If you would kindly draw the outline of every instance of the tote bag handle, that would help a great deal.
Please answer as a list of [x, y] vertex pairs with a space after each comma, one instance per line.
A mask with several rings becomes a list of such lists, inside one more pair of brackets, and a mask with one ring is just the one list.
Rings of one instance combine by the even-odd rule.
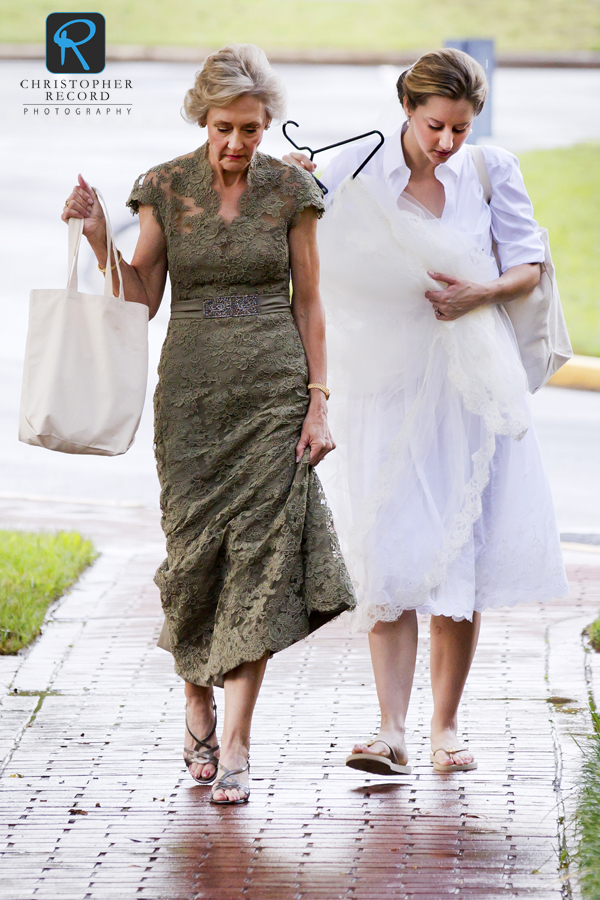
[[467, 145], [467, 148], [471, 154], [477, 173], [482, 189], [485, 201], [489, 205], [492, 198], [492, 187], [481, 146], [475, 145]]
[[[68, 221], [69, 225], [67, 281], [67, 289], [78, 291], [78, 260], [84, 221], [82, 218], [70, 217]], [[119, 280], [119, 299], [124, 301], [124, 293], [122, 276], [116, 247], [107, 207], [103, 197], [97, 189], [93, 188], [103, 208], [105, 217], [106, 233], [107, 264], [104, 280], [104, 296], [113, 297], [112, 271], [110, 266], [111, 252], [112, 248], [117, 264], [116, 268]]]

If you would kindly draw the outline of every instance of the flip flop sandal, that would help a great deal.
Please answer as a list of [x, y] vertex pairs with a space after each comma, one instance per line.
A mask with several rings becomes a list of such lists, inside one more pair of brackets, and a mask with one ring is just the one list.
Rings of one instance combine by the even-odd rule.
[[[216, 805], [240, 805], [248, 802], [250, 794], [250, 789], [248, 785], [243, 784], [236, 780], [233, 776], [243, 773], [250, 770], [249, 760], [244, 767], [233, 769], [227, 769], [221, 766], [222, 775], [214, 784], [211, 791], [210, 802]], [[215, 791], [236, 789], [244, 792], [246, 796], [236, 800], [224, 799], [226, 800], [216, 800], [214, 796]]]
[[353, 753], [346, 758], [345, 765], [351, 768], [379, 775], [390, 775], [411, 774], [412, 770], [410, 766], [399, 764], [394, 750], [385, 742], [380, 739], [375, 739], [367, 742], [367, 746], [370, 746], [376, 742], [384, 743], [390, 753], [389, 757], [383, 756], [379, 754], [369, 753]]
[[219, 746], [214, 747], [207, 743], [215, 733], [217, 725], [217, 710], [216, 703], [213, 698], [214, 723], [210, 732], [201, 740], [195, 736], [189, 727], [186, 715], [186, 729], [196, 743], [193, 749], [184, 748], [184, 761], [189, 771], [191, 764], [212, 765], [216, 768], [213, 775], [206, 778], [194, 776], [190, 770], [190, 774], [197, 783], [205, 785], [209, 785], [213, 783], [216, 777], [219, 760], [215, 753]]
[[440, 749], [453, 759], [455, 754], [468, 751], [467, 747], [459, 748], [448, 748], [440, 747], [435, 750], [432, 750], [430, 754], [430, 760], [433, 765], [434, 770], [439, 773], [460, 772], [477, 769], [477, 761], [469, 763], [461, 764], [453, 763], [446, 765], [439, 763], [435, 760], [435, 755]]

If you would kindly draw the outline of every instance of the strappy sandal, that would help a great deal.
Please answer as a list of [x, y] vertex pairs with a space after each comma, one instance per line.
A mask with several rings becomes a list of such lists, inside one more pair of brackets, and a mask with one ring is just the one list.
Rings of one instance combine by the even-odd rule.
[[[233, 776], [243, 773], [250, 770], [249, 759], [244, 767], [233, 769], [228, 769], [222, 766], [223, 775], [213, 784], [210, 799], [211, 803], [217, 805], [240, 805], [248, 802], [250, 794], [250, 787], [237, 781]], [[236, 800], [225, 799], [217, 801], [214, 797], [215, 791], [236, 789], [244, 792], [246, 796]]]
[[477, 762], [473, 761], [469, 763], [458, 764], [453, 762], [450, 764], [444, 765], [435, 761], [435, 754], [441, 750], [447, 754], [452, 759], [454, 759], [454, 755], [463, 752], [469, 752], [467, 747], [459, 748], [452, 748], [439, 747], [435, 750], [432, 750], [430, 754], [430, 760], [433, 765], [434, 770], [439, 773], [460, 772], [469, 771], [477, 769]]
[[410, 766], [399, 764], [394, 750], [384, 741], [378, 738], [367, 741], [367, 746], [370, 746], [377, 742], [381, 742], [388, 748], [390, 755], [386, 757], [379, 754], [369, 753], [353, 753], [346, 758], [345, 765], [351, 768], [379, 775], [388, 775], [411, 774], [412, 770]]
[[196, 737], [189, 727], [186, 714], [186, 729], [196, 743], [193, 749], [184, 748], [184, 761], [189, 771], [191, 764], [212, 765], [216, 768], [213, 775], [206, 778], [194, 776], [190, 770], [190, 774], [198, 784], [208, 785], [212, 784], [216, 778], [219, 761], [215, 753], [219, 746], [214, 747], [207, 743], [215, 733], [217, 725], [217, 708], [215, 700], [213, 699], [214, 722], [211, 731], [201, 740]]

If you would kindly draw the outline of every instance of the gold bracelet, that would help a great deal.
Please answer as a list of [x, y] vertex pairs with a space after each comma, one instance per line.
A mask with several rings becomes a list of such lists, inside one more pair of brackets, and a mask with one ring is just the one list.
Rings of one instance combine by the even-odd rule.
[[[121, 250], [117, 250], [117, 262], [115, 262], [115, 264], [111, 266], [111, 271], [113, 271], [117, 266], [119, 264], [122, 262], [122, 255], [120, 251]], [[106, 267], [101, 267], [98, 263], [98, 268], [104, 275], [106, 271]]]
[[309, 383], [308, 386], [308, 390], [315, 389], [319, 389], [325, 394], [326, 400], [328, 400], [331, 392], [325, 385], [318, 383]]

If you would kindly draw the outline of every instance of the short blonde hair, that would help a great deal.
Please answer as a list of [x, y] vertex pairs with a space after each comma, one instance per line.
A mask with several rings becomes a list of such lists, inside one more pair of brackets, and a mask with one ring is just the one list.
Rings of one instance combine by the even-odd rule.
[[280, 79], [270, 64], [264, 51], [252, 44], [232, 44], [207, 57], [202, 68], [196, 75], [194, 86], [186, 93], [184, 101], [184, 117], [190, 122], [205, 127], [207, 114], [211, 107], [225, 107], [241, 96], [248, 95], [255, 97], [263, 102], [269, 122], [274, 119], [282, 119], [285, 115], [285, 92]]
[[410, 111], [426, 103], [431, 96], [439, 96], [457, 100], [466, 100], [472, 105], [476, 116], [481, 112], [487, 95], [488, 85], [483, 68], [474, 58], [462, 51], [451, 48], [444, 48], [423, 55], [407, 70], [399, 78], [397, 84], [398, 94], [401, 104], [405, 98]]

